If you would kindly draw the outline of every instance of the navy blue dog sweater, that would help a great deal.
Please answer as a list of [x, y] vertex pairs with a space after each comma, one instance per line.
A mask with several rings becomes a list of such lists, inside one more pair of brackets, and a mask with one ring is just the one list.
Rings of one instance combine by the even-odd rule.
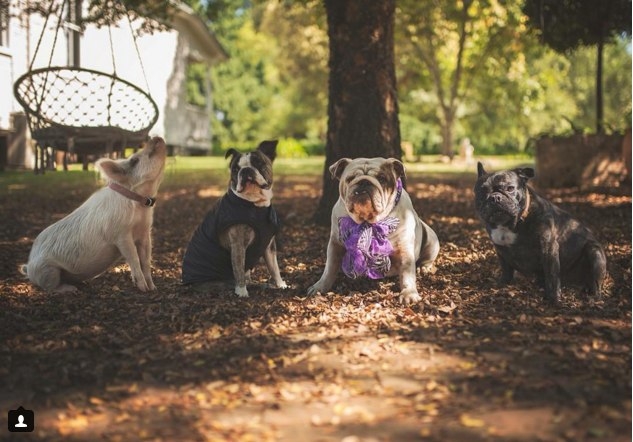
[[279, 221], [275, 210], [272, 205], [268, 207], [258, 207], [236, 195], [230, 189], [222, 198], [206, 215], [203, 221], [195, 231], [185, 253], [182, 266], [182, 282], [186, 284], [214, 281], [233, 280], [233, 275], [230, 251], [220, 246], [219, 235], [233, 225], [246, 224], [255, 230], [255, 239], [246, 251], [245, 270], [251, 270], [264, 253], [271, 240], [279, 229]]

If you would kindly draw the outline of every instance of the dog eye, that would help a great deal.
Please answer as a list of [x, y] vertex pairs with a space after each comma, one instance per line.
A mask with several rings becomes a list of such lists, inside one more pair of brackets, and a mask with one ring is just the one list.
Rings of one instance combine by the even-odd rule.
[[507, 186], [506, 189], [507, 192], [513, 192], [515, 190], [515, 186], [509, 185], [511, 186]]
[[131, 166], [131, 167], [135, 167], [138, 163], [139, 162], [139, 158], [135, 156], [134, 156], [130, 158], [129, 162]]
[[382, 175], [377, 175], [377, 177], [376, 177], [380, 184], [383, 185], [387, 183], [387, 179], [386, 176], [381, 174]]

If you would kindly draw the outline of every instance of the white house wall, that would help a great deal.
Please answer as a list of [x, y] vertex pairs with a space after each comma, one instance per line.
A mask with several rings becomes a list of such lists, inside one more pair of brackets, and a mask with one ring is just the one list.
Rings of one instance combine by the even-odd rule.
[[[167, 84], [167, 94], [168, 98], [164, 110], [164, 124], [165, 130], [171, 140], [171, 144], [178, 146], [188, 151], [202, 151], [211, 149], [210, 111], [211, 107], [201, 108], [187, 103], [186, 96], [186, 67], [189, 62], [196, 59], [192, 53], [189, 39], [182, 33], [178, 35], [176, 56], [174, 60], [174, 68]], [[211, 102], [210, 91], [206, 91], [207, 97], [207, 102]]]
[[[125, 20], [117, 26], [98, 28], [94, 26], [86, 27], [80, 45], [81, 67], [112, 73], [144, 90], [148, 91], [158, 106], [159, 112], [158, 119], [149, 134], [164, 137], [168, 145], [183, 148], [194, 148], [198, 150], [207, 150], [211, 148], [210, 118], [207, 109], [189, 105], [186, 100], [186, 65], [192, 60], [199, 60], [201, 51], [194, 49], [193, 36], [180, 20], [176, 20], [174, 26], [182, 29], [158, 32], [143, 35], [137, 38], [138, 54], [135, 46], [129, 23]], [[133, 22], [132, 28], [136, 29], [138, 24]], [[208, 100], [212, 99], [209, 93]]]
[[[186, 103], [186, 64], [192, 61], [200, 61], [211, 65], [226, 58], [224, 51], [199, 18], [192, 16], [184, 6], [174, 20], [174, 30], [145, 34], [137, 39], [138, 49], [141, 55], [145, 76], [134, 43], [127, 20], [112, 28], [112, 46], [107, 27], [99, 29], [91, 25], [83, 33], [80, 44], [80, 63], [81, 67], [112, 73], [125, 80], [150, 93], [159, 108], [159, 118], [149, 134], [163, 136], [169, 145], [202, 149], [211, 149], [210, 115], [211, 105], [201, 109]], [[18, 2], [11, 1], [11, 16], [9, 26], [9, 47], [0, 46], [0, 130], [11, 130], [11, 114], [24, 112], [13, 96], [13, 83], [22, 75], [28, 71], [38, 43], [37, 55], [33, 63], [33, 68], [68, 65], [66, 32], [60, 28], [53, 51], [57, 22], [55, 16], [48, 21], [45, 34], [40, 42], [40, 35], [46, 19], [38, 14], [27, 15], [17, 6]], [[113, 66], [111, 46], [115, 49]], [[207, 99], [211, 100], [210, 91], [206, 91]]]
[[[168, 98], [167, 84], [174, 65], [176, 53], [178, 34], [174, 31], [163, 32], [142, 36], [137, 39], [138, 48], [141, 55], [142, 65], [136, 50], [129, 28], [122, 27], [116, 28], [112, 27], [112, 38], [114, 50], [114, 62], [117, 76], [133, 84], [147, 92], [146, 77], [150, 94], [158, 106], [159, 112], [159, 118], [149, 134], [164, 137], [168, 136], [165, 130], [165, 108]], [[81, 63], [82, 67], [95, 69], [110, 74], [114, 72], [107, 27], [99, 29], [90, 26], [85, 32], [81, 44]]]
[[50, 37], [42, 38], [39, 49], [36, 51], [42, 28], [45, 22], [44, 17], [36, 14], [29, 15], [23, 14], [12, 1], [10, 8], [9, 33], [9, 46], [0, 46], [0, 97], [0, 129], [11, 129], [10, 120], [11, 113], [24, 111], [19, 103], [13, 97], [13, 84], [20, 76], [27, 72], [34, 56], [33, 69], [49, 66], [49, 57], [52, 65], [67, 65], [67, 53], [66, 49], [67, 41], [63, 31], [60, 31], [54, 52], [52, 51], [56, 24], [56, 20], [49, 20], [47, 27]]

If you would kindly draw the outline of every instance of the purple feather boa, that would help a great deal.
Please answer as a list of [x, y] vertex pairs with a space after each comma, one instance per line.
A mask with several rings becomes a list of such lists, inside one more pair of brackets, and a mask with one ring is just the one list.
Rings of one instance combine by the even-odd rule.
[[[366, 222], [358, 224], [349, 216], [339, 218], [339, 236], [345, 247], [346, 251], [342, 263], [342, 270], [349, 278], [366, 277], [373, 279], [381, 279], [385, 277], [391, 268], [391, 261], [390, 256], [393, 251], [393, 247], [387, 236], [395, 231], [399, 224], [400, 220], [394, 217], [388, 217], [379, 222], [371, 224]], [[402, 190], [402, 182], [398, 178], [396, 200], [395, 205], [399, 202]]]

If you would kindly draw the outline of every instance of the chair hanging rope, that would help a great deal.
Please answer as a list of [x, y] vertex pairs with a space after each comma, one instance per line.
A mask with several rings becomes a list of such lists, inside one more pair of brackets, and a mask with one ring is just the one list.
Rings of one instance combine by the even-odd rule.
[[[158, 120], [158, 107], [149, 94], [133, 84], [116, 76], [116, 70], [111, 74], [89, 69], [69, 66], [51, 66], [53, 47], [47, 68], [32, 69], [33, 62], [29, 71], [17, 79], [14, 85], [14, 95], [27, 114], [31, 134], [41, 149], [51, 148], [78, 154], [99, 154], [123, 150], [127, 146], [137, 146], [147, 139], [149, 131]], [[62, 18], [64, 8], [62, 4], [55, 33], [55, 43]], [[40, 40], [45, 32], [44, 27]]]

